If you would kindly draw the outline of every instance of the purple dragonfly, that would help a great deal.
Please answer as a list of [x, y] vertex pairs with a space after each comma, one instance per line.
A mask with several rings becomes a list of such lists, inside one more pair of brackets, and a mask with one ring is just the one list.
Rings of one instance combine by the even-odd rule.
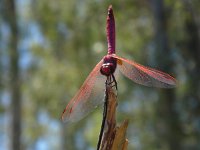
[[77, 121], [81, 119], [94, 109], [94, 108], [103, 103], [104, 91], [105, 85], [104, 87], [105, 82], [113, 82], [117, 88], [117, 83], [115, 77], [116, 69], [120, 71], [124, 75], [128, 78], [137, 83], [140, 84], [151, 87], [168, 88], [172, 88], [176, 86], [176, 79], [169, 75], [165, 73], [142, 65], [137, 63], [118, 56], [115, 53], [115, 20], [111, 4], [108, 9], [107, 22], [107, 31], [108, 53], [102, 59], [94, 68], [85, 81], [79, 90], [66, 107], [62, 115], [62, 120], [65, 122], [73, 122]]

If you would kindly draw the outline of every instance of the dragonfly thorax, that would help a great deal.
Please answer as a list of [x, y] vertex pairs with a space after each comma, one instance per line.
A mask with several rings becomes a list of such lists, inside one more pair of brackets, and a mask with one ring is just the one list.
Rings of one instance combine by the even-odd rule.
[[100, 69], [101, 74], [105, 75], [106, 76], [110, 76], [111, 75], [115, 72], [116, 66], [116, 59], [112, 57], [108, 56], [105, 56], [104, 59], [104, 61]]

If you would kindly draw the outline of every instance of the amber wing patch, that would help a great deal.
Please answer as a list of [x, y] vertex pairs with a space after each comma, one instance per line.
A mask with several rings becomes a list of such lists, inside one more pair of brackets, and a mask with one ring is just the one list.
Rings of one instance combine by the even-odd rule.
[[122, 65], [122, 60], [118, 59], [117, 58], [117, 63], [118, 65]]

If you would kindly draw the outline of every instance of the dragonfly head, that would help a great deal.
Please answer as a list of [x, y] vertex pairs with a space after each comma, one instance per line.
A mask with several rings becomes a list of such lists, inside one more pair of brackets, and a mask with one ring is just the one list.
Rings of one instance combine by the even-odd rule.
[[116, 59], [108, 55], [104, 57], [104, 60], [102, 65], [100, 69], [101, 74], [107, 76], [109, 76], [115, 72], [116, 66]]

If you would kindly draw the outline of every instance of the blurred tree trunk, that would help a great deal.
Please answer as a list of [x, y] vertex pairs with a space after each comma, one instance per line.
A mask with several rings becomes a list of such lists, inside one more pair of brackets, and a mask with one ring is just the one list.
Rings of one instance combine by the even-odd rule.
[[[157, 111], [157, 133], [159, 141], [158, 146], [162, 149], [180, 149], [181, 131], [177, 112], [175, 110], [175, 94], [174, 89], [168, 89], [170, 90], [163, 89], [159, 91], [160, 95], [160, 99], [158, 102], [156, 107]], [[167, 29], [167, 19], [163, 0], [152, 0], [152, 8], [155, 21], [155, 46], [156, 50], [154, 55], [155, 57], [156, 65], [164, 71], [170, 73], [170, 68], [173, 68], [173, 60], [171, 60], [170, 53], [171, 55], [170, 50], [168, 42]]]
[[18, 43], [18, 38], [19, 38], [18, 34], [17, 21], [16, 8], [15, 1], [13, 0], [5, 0], [5, 18], [10, 28], [10, 32], [9, 51], [10, 62], [9, 79], [10, 79], [9, 84], [10, 91], [11, 97], [11, 105], [10, 109], [11, 115], [11, 124], [10, 133], [11, 131], [10, 138], [10, 146], [11, 150], [20, 150], [21, 127], [21, 101], [20, 86], [19, 67], [18, 65], [19, 61], [19, 54], [17, 49]]
[[184, 65], [188, 79], [187, 80], [187, 91], [185, 91], [182, 97], [183, 97], [183, 107], [184, 111], [186, 111], [188, 117], [186, 118], [187, 120], [187, 125], [191, 127], [191, 130], [187, 133], [186, 134], [186, 139], [188, 139], [193, 138], [193, 142], [191, 142], [186, 145], [188, 149], [199, 149], [200, 133], [199, 128], [195, 124], [199, 118], [200, 114], [200, 98], [199, 91], [200, 79], [199, 81], [200, 73], [200, 24], [199, 17], [200, 19], [199, 10], [199, 2], [197, 1], [194, 2], [185, 0], [183, 1], [185, 12], [186, 10], [187, 15], [184, 25], [187, 38], [181, 44], [181, 51], [180, 51], [182, 55], [184, 60], [186, 60], [185, 64]]

